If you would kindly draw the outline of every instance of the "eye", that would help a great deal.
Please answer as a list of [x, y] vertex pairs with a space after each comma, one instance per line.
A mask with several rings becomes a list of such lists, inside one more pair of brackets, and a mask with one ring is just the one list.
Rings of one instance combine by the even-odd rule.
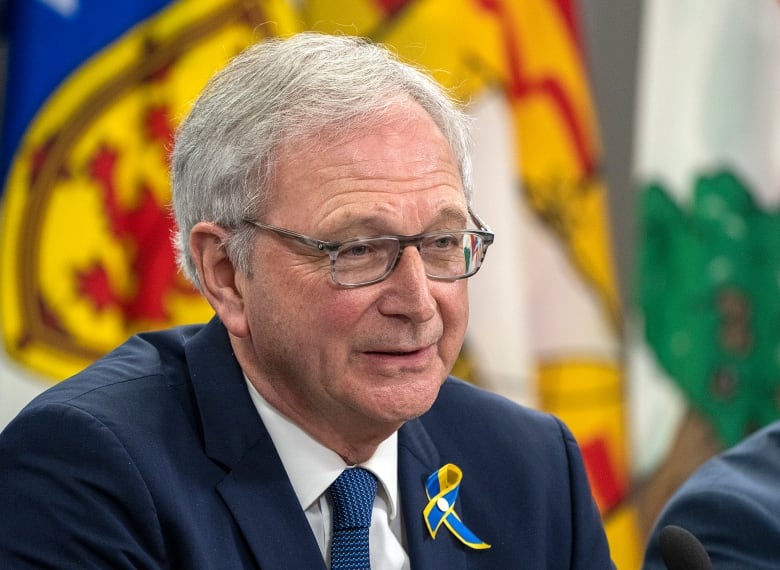
[[339, 255], [353, 258], [366, 257], [376, 252], [375, 247], [367, 243], [356, 243], [346, 247], [338, 253]]
[[456, 237], [452, 235], [448, 234], [444, 234], [433, 237], [429, 245], [437, 249], [449, 249], [458, 246], [458, 241]]

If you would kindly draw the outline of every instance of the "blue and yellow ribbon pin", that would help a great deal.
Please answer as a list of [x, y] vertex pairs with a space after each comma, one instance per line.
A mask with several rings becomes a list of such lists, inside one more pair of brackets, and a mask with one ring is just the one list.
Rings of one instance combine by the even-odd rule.
[[454, 464], [446, 464], [430, 475], [426, 483], [426, 492], [429, 502], [423, 511], [423, 515], [431, 537], [435, 539], [442, 522], [464, 545], [474, 549], [487, 549], [491, 546], [480, 539], [466, 527], [454, 510], [455, 503], [459, 492], [459, 488], [462, 477], [462, 470]]

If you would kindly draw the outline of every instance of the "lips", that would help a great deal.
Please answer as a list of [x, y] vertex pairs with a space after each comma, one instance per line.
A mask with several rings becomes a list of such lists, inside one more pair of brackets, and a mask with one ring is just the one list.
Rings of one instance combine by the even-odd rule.
[[441, 338], [441, 335], [433, 335], [429, 337], [427, 335], [424, 337], [416, 336], [416, 338], [400, 339], [395, 342], [388, 338], [378, 338], [374, 340], [366, 339], [358, 349], [361, 352], [367, 354], [377, 354], [396, 355], [400, 356], [419, 353], [437, 345]]
[[427, 368], [433, 361], [437, 359], [439, 343], [442, 337], [441, 331], [437, 326], [429, 330], [411, 331], [407, 334], [390, 333], [386, 335], [376, 334], [363, 339], [358, 350], [367, 365], [377, 370], [395, 371], [402, 370], [421, 370]]
[[436, 345], [430, 345], [420, 348], [406, 350], [390, 349], [364, 351], [362, 354], [367, 363], [374, 371], [389, 374], [395, 374], [401, 371], [421, 371], [426, 369], [436, 357], [437, 351]]
[[372, 350], [364, 351], [368, 354], [380, 354], [394, 356], [404, 356], [417, 353], [423, 350], [428, 347], [422, 347], [422, 348], [403, 350]]

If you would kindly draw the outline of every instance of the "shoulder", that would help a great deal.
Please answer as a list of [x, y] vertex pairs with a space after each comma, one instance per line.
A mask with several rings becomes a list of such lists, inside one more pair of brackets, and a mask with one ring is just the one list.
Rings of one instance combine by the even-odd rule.
[[735, 446], [705, 463], [684, 483], [671, 499], [670, 505], [696, 496], [713, 497], [730, 497], [734, 499], [746, 500], [752, 497], [760, 503], [780, 505], [780, 496], [777, 492], [777, 482], [780, 478], [780, 420], [750, 436]]
[[469, 423], [476, 423], [489, 429], [495, 426], [511, 427], [515, 429], [548, 432], [555, 438], [569, 437], [569, 431], [561, 421], [549, 413], [527, 407], [500, 395], [453, 377], [449, 377], [442, 386], [439, 396], [429, 413], [431, 418], [446, 417], [454, 417]]
[[449, 443], [455, 448], [462, 447], [462, 441], [482, 442], [477, 446], [470, 446], [470, 453], [476, 456], [496, 457], [500, 454], [508, 462], [512, 456], [521, 464], [533, 457], [533, 466], [542, 469], [563, 469], [563, 473], [567, 473], [566, 465], [573, 454], [579, 456], [577, 444], [569, 430], [563, 422], [551, 414], [523, 406], [502, 396], [455, 378], [450, 377], [446, 380], [434, 405], [421, 419], [426, 429], [440, 448], [446, 449]]
[[102, 395], [113, 392], [122, 392], [126, 394], [136, 389], [150, 388], [156, 381], [166, 383], [180, 381], [183, 377], [182, 371], [186, 369], [184, 347], [187, 340], [199, 330], [201, 326], [187, 326], [140, 334], [134, 336], [80, 372], [48, 389], [30, 403], [24, 411], [35, 409], [48, 404], [62, 404], [79, 402], [88, 408], [91, 401], [102, 400]]
[[[31, 401], [6, 427], [0, 435], [0, 444], [10, 447], [18, 436], [21, 448], [33, 449], [38, 444], [45, 450], [47, 442], [54, 442], [73, 451], [74, 447], [95, 445], [90, 437], [121, 441], [147, 441], [151, 434], [171, 428], [171, 423], [185, 421], [193, 414], [192, 395], [189, 373], [184, 352], [185, 341], [196, 332], [199, 327], [184, 327], [133, 336], [120, 346], [79, 373], [53, 386]], [[163, 417], [168, 418], [168, 428], [164, 427]]]
[[716, 567], [742, 567], [746, 564], [753, 568], [773, 568], [780, 553], [777, 546], [780, 542], [780, 495], [777, 491], [780, 474], [780, 422], [776, 422], [704, 464], [674, 494], [662, 511], [649, 540], [646, 556], [646, 568], [664, 568], [660, 558], [659, 543], [660, 531], [667, 525], [680, 526], [693, 533], [702, 543], [710, 555]]

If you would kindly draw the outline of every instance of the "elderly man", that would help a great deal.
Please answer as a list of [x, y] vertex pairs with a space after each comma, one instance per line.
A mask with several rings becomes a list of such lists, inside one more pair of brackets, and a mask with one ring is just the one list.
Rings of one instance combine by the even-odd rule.
[[494, 235], [472, 209], [466, 119], [433, 81], [379, 47], [354, 38], [302, 34], [287, 40], [263, 42], [239, 55], [209, 83], [177, 134], [172, 170], [179, 257], [184, 271], [214, 308], [216, 316], [209, 324], [138, 335], [81, 373], [49, 390], [28, 406], [0, 437], [0, 566], [12, 568], [375, 568], [608, 568], [612, 566], [599, 514], [593, 502], [577, 444], [565, 426], [554, 417], [527, 409], [448, 376], [463, 342], [468, 320], [467, 279], [478, 271]]

